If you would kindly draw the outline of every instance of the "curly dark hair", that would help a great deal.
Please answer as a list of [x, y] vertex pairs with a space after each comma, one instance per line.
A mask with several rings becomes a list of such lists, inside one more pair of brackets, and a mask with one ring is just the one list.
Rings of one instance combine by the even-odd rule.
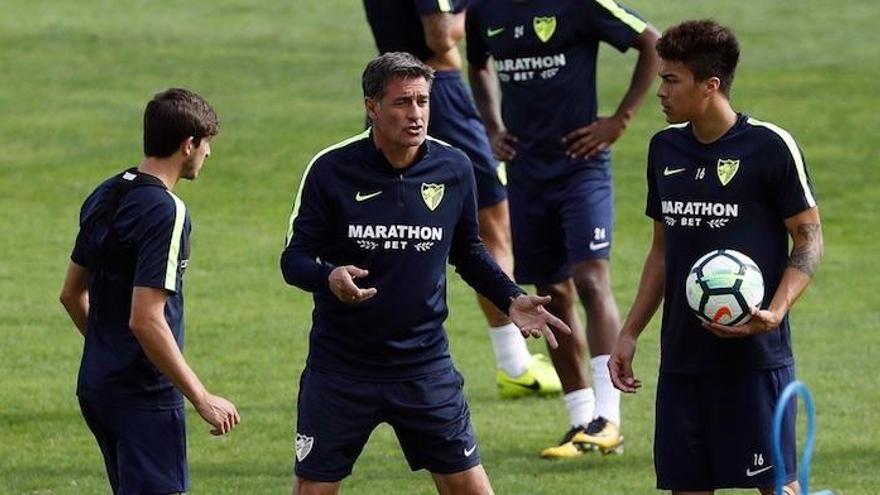
[[729, 28], [709, 19], [702, 20], [690, 20], [668, 28], [662, 35], [656, 46], [659, 56], [665, 60], [683, 63], [694, 75], [697, 80], [703, 81], [716, 76], [720, 81], [721, 92], [729, 96], [740, 54], [739, 44], [734, 34]]

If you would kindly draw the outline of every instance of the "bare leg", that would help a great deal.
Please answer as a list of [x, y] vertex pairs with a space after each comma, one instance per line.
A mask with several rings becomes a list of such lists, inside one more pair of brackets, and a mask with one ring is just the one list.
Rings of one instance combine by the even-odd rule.
[[620, 319], [618, 307], [611, 290], [610, 273], [610, 266], [608, 260], [591, 260], [578, 263], [572, 267], [574, 282], [581, 300], [585, 307], [587, 318], [586, 334], [591, 356], [610, 354], [620, 328]]
[[306, 478], [296, 477], [293, 490], [293, 495], [335, 495], [339, 493], [341, 482], [322, 482], [305, 479]]
[[487, 475], [482, 465], [478, 465], [462, 472], [450, 474], [442, 474], [432, 473], [435, 484], [440, 495], [494, 495]]
[[572, 279], [554, 284], [537, 286], [538, 295], [550, 295], [552, 300], [546, 309], [553, 314], [564, 321], [573, 330], [571, 335], [557, 334], [559, 345], [557, 349], [550, 349], [550, 356], [562, 384], [565, 393], [588, 388], [584, 361], [586, 346], [584, 331], [575, 309], [575, 289]]

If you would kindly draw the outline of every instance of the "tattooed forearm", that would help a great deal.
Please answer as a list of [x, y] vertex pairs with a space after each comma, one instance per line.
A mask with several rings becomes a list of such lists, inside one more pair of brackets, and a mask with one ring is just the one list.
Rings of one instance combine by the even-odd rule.
[[821, 228], [820, 224], [802, 224], [798, 226], [794, 242], [794, 246], [789, 259], [789, 266], [799, 270], [812, 277], [817, 269], [823, 253], [823, 242]]

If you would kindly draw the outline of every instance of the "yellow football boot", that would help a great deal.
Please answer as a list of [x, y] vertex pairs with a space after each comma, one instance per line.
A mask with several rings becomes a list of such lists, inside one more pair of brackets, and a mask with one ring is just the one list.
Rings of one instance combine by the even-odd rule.
[[604, 454], [622, 454], [624, 450], [624, 437], [620, 434], [619, 427], [614, 423], [600, 416], [590, 422], [584, 431], [583, 435], [578, 435], [577, 440]]
[[547, 448], [540, 453], [540, 457], [546, 459], [568, 459], [578, 457], [591, 450], [592, 446], [584, 441], [585, 437], [585, 429], [582, 425], [571, 428], [564, 436], [559, 445]]
[[499, 394], [502, 399], [512, 399], [532, 395], [552, 395], [561, 393], [562, 389], [561, 383], [551, 362], [542, 354], [534, 354], [525, 372], [516, 377], [512, 377], [502, 370], [497, 370], [496, 379]]

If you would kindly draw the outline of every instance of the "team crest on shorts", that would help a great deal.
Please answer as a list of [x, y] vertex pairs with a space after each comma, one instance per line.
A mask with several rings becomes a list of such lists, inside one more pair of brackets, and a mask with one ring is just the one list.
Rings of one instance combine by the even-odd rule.
[[425, 183], [421, 183], [421, 193], [423, 200], [430, 211], [434, 211], [440, 205], [445, 193], [445, 184]]
[[556, 16], [548, 16], [546, 17], [533, 17], [533, 27], [537, 36], [541, 41], [546, 43], [554, 34], [557, 25]]
[[739, 168], [740, 160], [735, 160], [719, 159], [717, 163], [717, 172], [719, 180], [723, 186], [726, 186], [733, 178], [736, 174]]
[[314, 437], [311, 437], [297, 433], [295, 445], [296, 455], [297, 460], [301, 462], [307, 457], [311, 450], [313, 446], [314, 442]]

